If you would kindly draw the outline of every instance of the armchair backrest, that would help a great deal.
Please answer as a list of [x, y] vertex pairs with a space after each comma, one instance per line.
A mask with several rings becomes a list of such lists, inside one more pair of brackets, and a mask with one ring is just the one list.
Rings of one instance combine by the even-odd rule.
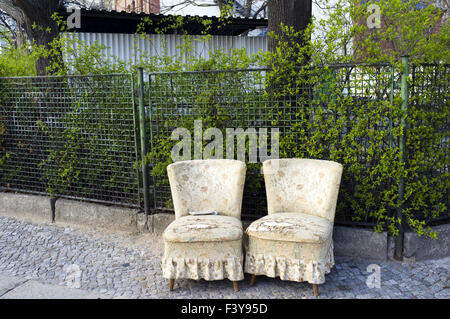
[[177, 162], [169, 165], [167, 169], [170, 185], [176, 218], [188, 215], [190, 211], [195, 212], [209, 210], [215, 210], [221, 215], [226, 215], [241, 219], [241, 213], [242, 201], [246, 170], [246, 166], [244, 162], [235, 160], [219, 159], [210, 159], [206, 160], [194, 160]]
[[341, 177], [343, 168], [341, 164], [331, 161], [308, 159], [294, 159], [276, 159], [268, 160], [263, 163], [263, 169], [266, 189], [268, 208], [268, 213], [295, 212], [309, 214], [325, 218], [333, 223]]

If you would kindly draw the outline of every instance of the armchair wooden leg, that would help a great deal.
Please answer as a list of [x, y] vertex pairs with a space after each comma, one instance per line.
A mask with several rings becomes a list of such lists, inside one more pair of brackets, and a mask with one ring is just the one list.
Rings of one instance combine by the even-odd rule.
[[257, 275], [252, 274], [251, 277], [250, 282], [250, 286], [253, 286], [255, 282], [256, 276]]
[[174, 279], [169, 279], [169, 291], [172, 291], [174, 286]]
[[313, 284], [313, 288], [314, 296], [316, 296], [317, 297], [319, 293], [318, 292], [318, 285], [317, 284]]
[[235, 292], [238, 292], [239, 291], [238, 286], [238, 282], [237, 281], [233, 281], [233, 287]]

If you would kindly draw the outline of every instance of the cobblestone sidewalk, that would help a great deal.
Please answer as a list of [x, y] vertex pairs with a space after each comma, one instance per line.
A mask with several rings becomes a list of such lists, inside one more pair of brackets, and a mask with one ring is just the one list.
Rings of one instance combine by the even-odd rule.
[[[113, 233], [106, 234], [93, 231], [45, 224], [36, 224], [7, 217], [0, 217], [0, 272], [33, 280], [46, 284], [64, 285], [119, 298], [245, 298], [256, 299], [279, 298], [314, 298], [311, 285], [304, 283], [288, 282], [260, 276], [253, 287], [249, 286], [249, 275], [239, 284], [240, 292], [234, 293], [231, 282], [227, 280], [210, 282], [204, 281], [182, 280], [176, 281], [174, 291], [168, 292], [168, 281], [162, 278], [160, 264], [163, 247], [161, 238], [152, 234], [136, 235]], [[450, 298], [450, 285], [449, 280], [450, 258], [438, 260], [413, 263], [384, 262], [370, 268], [371, 262], [354, 260], [343, 258], [336, 258], [336, 265], [326, 277], [326, 283], [319, 286], [320, 298]], [[369, 279], [374, 278], [379, 265], [380, 288], [369, 288], [366, 282], [377, 284]]]

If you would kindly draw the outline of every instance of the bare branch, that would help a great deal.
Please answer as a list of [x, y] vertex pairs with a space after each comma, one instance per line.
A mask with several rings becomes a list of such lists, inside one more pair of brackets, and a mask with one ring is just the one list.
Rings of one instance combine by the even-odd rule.
[[23, 22], [25, 18], [22, 10], [14, 5], [12, 1], [13, 0], [0, 0], [0, 9], [13, 19], [19, 23]]

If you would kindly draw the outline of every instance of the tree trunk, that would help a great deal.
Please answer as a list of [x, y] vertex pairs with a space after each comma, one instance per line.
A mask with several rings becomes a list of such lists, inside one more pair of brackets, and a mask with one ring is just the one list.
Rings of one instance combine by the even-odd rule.
[[[29, 0], [0, 0], [0, 9], [3, 10], [20, 25], [24, 28], [28, 38], [36, 44], [44, 46], [47, 49], [51, 49], [49, 43], [59, 35], [59, 28], [56, 22], [52, 18], [53, 13], [57, 10], [61, 3], [61, 0], [47, 0], [43, 1]], [[40, 57], [36, 63], [37, 75], [47, 75], [47, 68], [56, 60], [61, 61], [62, 56], [59, 48], [56, 48], [57, 52], [56, 54], [50, 54], [49, 57]]]
[[22, 27], [19, 23], [19, 25], [16, 30], [15, 35], [16, 38], [15, 45], [16, 48], [23, 47], [25, 47], [26, 43], [26, 37], [24, 33], [22, 31]]
[[[280, 25], [282, 23], [285, 25], [294, 27], [294, 31], [300, 31], [305, 29], [311, 21], [312, 11], [312, 0], [268, 0], [268, 32], [274, 31], [274, 33], [282, 38], [283, 36]], [[276, 48], [278, 40], [269, 37], [268, 47], [271, 52]]]
[[[57, 23], [51, 17], [58, 8], [60, 4], [60, 0], [35, 1], [33, 0], [12, 0], [13, 4], [17, 7], [21, 9], [25, 17], [25, 29], [29, 38], [35, 41], [35, 45], [44, 46], [47, 50], [51, 49], [49, 44], [59, 35], [59, 29]], [[56, 60], [62, 59], [60, 51], [56, 54], [46, 57], [40, 57], [36, 62], [36, 67], [37, 75], [47, 75], [48, 71], [47, 68]]]
[[[36, 42], [34, 43], [40, 46], [44, 46], [48, 50], [52, 49], [49, 44], [58, 36], [59, 32], [57, 25], [52, 23], [48, 23], [47, 26], [41, 24], [44, 30], [48, 29], [48, 31], [36, 30], [31, 31], [31, 38]], [[61, 62], [62, 56], [61, 50], [58, 46], [56, 49], [56, 53], [51, 55], [47, 57], [40, 57], [36, 62], [36, 67], [37, 75], [41, 76], [48, 75], [48, 67], [54, 62]]]

